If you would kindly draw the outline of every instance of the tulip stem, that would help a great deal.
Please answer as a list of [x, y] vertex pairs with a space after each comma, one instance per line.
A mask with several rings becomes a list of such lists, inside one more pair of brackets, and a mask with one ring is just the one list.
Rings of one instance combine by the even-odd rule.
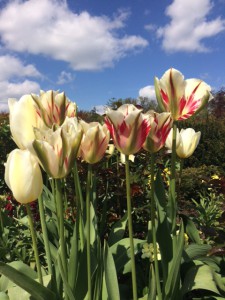
[[[67, 259], [67, 255], [65, 238], [64, 225], [64, 208], [62, 196], [61, 181], [60, 179], [56, 179], [55, 181], [56, 185], [56, 194], [57, 212], [59, 220], [59, 239], [60, 251], [63, 269], [64, 273], [66, 276], [66, 281], [68, 276]], [[66, 289], [64, 289], [65, 295], [66, 293]]]
[[132, 284], [133, 296], [133, 300], [137, 300], [137, 292], [136, 273], [135, 259], [134, 248], [133, 237], [132, 218], [131, 198], [130, 183], [130, 177], [129, 160], [129, 156], [127, 155], [125, 155], [125, 161], [126, 181], [126, 190], [127, 202], [128, 222], [128, 226], [130, 245], [131, 264], [132, 272]]
[[88, 288], [88, 300], [91, 300], [92, 298], [91, 275], [91, 254], [90, 235], [90, 202], [91, 186], [92, 168], [91, 164], [88, 164], [87, 186], [86, 195], [86, 217], [87, 235], [87, 270]]
[[169, 191], [170, 207], [170, 213], [172, 229], [172, 235], [174, 239], [176, 236], [176, 215], [177, 211], [176, 194], [176, 188], [175, 190], [176, 182], [176, 141], [177, 129], [177, 125], [175, 121], [174, 120], [173, 127], [172, 146], [171, 166], [171, 175]]
[[53, 275], [52, 263], [50, 250], [49, 241], [47, 230], [46, 222], [45, 217], [45, 213], [44, 209], [43, 200], [40, 196], [38, 199], [38, 201], [39, 209], [41, 225], [42, 230], [43, 234], [43, 237], [45, 249], [47, 261], [48, 268], [49, 274]]
[[155, 159], [155, 155], [153, 152], [151, 155], [151, 213], [152, 233], [152, 237], [154, 253], [154, 264], [155, 268], [156, 286], [158, 296], [158, 300], [162, 300], [162, 295], [160, 283], [159, 269], [158, 265], [157, 245], [156, 233], [155, 214], [155, 195], [154, 197], [155, 190], [154, 175]]
[[81, 189], [79, 176], [77, 164], [77, 161], [75, 161], [74, 164], [73, 174], [74, 176], [74, 183], [75, 187], [76, 197], [77, 212], [80, 217], [81, 215], [81, 219], [79, 216], [79, 232], [81, 248], [82, 250], [84, 247], [84, 232], [83, 219], [84, 207], [82, 191]]
[[36, 233], [34, 229], [34, 226], [33, 219], [31, 211], [30, 206], [29, 204], [25, 204], [25, 205], [27, 212], [28, 220], [31, 234], [32, 240], [33, 248], [36, 264], [38, 276], [39, 281], [43, 286], [43, 280], [41, 271], [41, 267], [38, 250], [37, 243], [37, 238]]

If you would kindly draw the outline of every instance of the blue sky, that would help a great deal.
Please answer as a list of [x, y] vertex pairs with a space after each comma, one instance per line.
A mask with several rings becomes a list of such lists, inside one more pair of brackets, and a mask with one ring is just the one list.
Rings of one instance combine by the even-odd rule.
[[217, 90], [225, 85], [225, 0], [126, 0], [25, 0], [0, 0], [0, 110], [7, 110], [7, 98], [20, 98], [23, 94], [35, 93], [39, 94], [39, 90], [56, 90], [65, 91], [67, 96], [78, 105], [79, 109], [89, 110], [94, 106], [105, 105], [109, 99], [145, 96], [154, 99], [154, 76], [161, 77], [166, 70], [173, 67], [181, 71], [186, 78], [200, 78]]

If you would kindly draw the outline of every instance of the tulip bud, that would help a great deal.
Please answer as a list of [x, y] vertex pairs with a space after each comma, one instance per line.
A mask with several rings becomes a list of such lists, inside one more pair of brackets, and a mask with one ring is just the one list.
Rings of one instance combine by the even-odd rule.
[[165, 72], [161, 79], [155, 78], [155, 90], [158, 103], [162, 111], [171, 112], [172, 120], [184, 120], [190, 117], [200, 111], [206, 105], [208, 101], [212, 99], [212, 95], [210, 93], [211, 88], [204, 82], [198, 79], [190, 79], [184, 80], [184, 76], [177, 70], [172, 68]]
[[14, 149], [9, 155], [7, 161], [5, 165], [5, 179], [6, 183], [11, 190], [15, 199], [20, 203], [26, 204], [35, 200], [39, 197], [42, 192], [43, 186], [42, 176], [40, 168], [36, 157], [31, 154], [28, 150]]
[[188, 129], [181, 129], [180, 134], [180, 143], [176, 150], [178, 157], [183, 158], [187, 158], [191, 156], [197, 147], [198, 144], [201, 136], [201, 132], [195, 132], [195, 130], [191, 128], [186, 128]]
[[56, 178], [63, 178], [68, 175], [72, 168], [79, 149], [82, 136], [82, 129], [76, 118], [69, 118], [67, 117], [64, 123], [55, 132], [53, 129], [41, 130], [35, 128], [34, 130], [36, 138], [32, 144], [35, 152], [43, 168], [51, 177]]
[[83, 121], [79, 121], [83, 129], [83, 137], [81, 142], [80, 153], [81, 157], [87, 162], [90, 164], [92, 164], [96, 163], [101, 160], [105, 153], [109, 143], [110, 135], [109, 131], [106, 125], [102, 125], [97, 122], [93, 122], [89, 123], [89, 124]]
[[59, 126], [61, 126], [65, 120], [66, 116], [69, 117], [75, 117], [77, 108], [75, 103], [72, 102], [66, 97], [64, 92], [60, 93], [57, 91], [50, 90], [46, 92], [40, 90], [40, 96], [39, 96], [32, 94], [32, 97], [36, 104], [38, 108], [38, 112], [41, 117], [46, 125], [46, 126], [50, 128], [55, 124]]
[[164, 145], [167, 137], [170, 131], [172, 125], [172, 121], [170, 113], [163, 113], [159, 114], [153, 111], [150, 111], [145, 114], [146, 118], [148, 118], [151, 128], [151, 129], [143, 145], [143, 148], [151, 153], [154, 153], [160, 150]]
[[126, 155], [134, 154], [138, 152], [141, 148], [150, 130], [150, 126], [147, 120], [142, 113], [141, 110], [137, 109], [134, 105], [130, 104], [125, 104], [121, 106], [115, 111], [110, 109], [106, 110], [106, 117], [105, 122], [110, 132], [115, 145], [118, 150], [122, 153]]
[[27, 149], [35, 137], [33, 130], [33, 127], [41, 128], [45, 128], [43, 121], [37, 112], [37, 108], [35, 103], [30, 95], [24, 95], [18, 102], [14, 99], [9, 99], [8, 103], [10, 115], [9, 113], [10, 128], [12, 135], [13, 139], [17, 145], [21, 149]]

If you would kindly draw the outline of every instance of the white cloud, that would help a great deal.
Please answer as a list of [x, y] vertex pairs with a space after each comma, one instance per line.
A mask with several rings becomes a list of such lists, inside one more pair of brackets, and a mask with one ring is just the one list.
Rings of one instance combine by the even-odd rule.
[[64, 71], [62, 71], [58, 77], [57, 84], [63, 84], [68, 83], [73, 81], [74, 77], [74, 75], [72, 73]]
[[152, 32], [150, 31], [155, 31], [156, 29], [156, 25], [152, 24], [148, 24], [144, 26], [145, 30], [149, 31]]
[[146, 86], [140, 89], [139, 92], [139, 97], [147, 98], [151, 100], [156, 100], [155, 90], [154, 86], [150, 85], [148, 86]]
[[14, 0], [9, 2], [0, 13], [0, 36], [4, 47], [14, 51], [45, 55], [57, 60], [68, 62], [74, 70], [94, 70], [112, 66], [117, 61], [122, 57], [133, 51], [142, 49], [148, 45], [148, 42], [140, 36], [132, 35], [127, 35], [121, 36], [119, 30], [125, 26], [125, 21], [128, 15], [128, 12], [120, 11], [118, 15], [111, 19], [105, 16], [91, 16], [88, 12], [84, 11], [78, 14], [71, 11], [67, 5], [67, 1], [53, 0], [38, 0], [18, 1]]
[[214, 36], [225, 30], [225, 20], [220, 17], [213, 19], [207, 20], [207, 18], [211, 12], [213, 7], [213, 2], [210, 0], [191, 0], [187, 1], [181, 0], [174, 0], [172, 4], [168, 6], [165, 12], [171, 19], [170, 23], [163, 27], [160, 27], [157, 32], [158, 37], [162, 38], [162, 45], [165, 50], [173, 52], [177, 51], [198, 52], [206, 52], [210, 50], [206, 46], [203, 42], [203, 40]]
[[3, 55], [1, 56], [0, 57], [0, 81], [15, 77], [41, 77], [41, 75], [34, 65], [28, 64], [29, 65], [24, 65], [21, 60], [13, 56], [9, 55]]
[[36, 69], [34, 65], [30, 64], [25, 64], [19, 59], [13, 56], [9, 55], [2, 55], [0, 58], [0, 111], [8, 111], [8, 103], [7, 105], [8, 98], [19, 98], [23, 95], [26, 94], [38, 92], [40, 89], [39, 83], [28, 79], [30, 77], [39, 78], [43, 75]]

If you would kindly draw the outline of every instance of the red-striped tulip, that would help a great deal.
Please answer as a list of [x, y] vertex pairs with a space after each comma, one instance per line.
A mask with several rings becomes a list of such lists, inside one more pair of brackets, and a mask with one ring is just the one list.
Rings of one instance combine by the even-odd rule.
[[43, 184], [41, 171], [36, 157], [31, 154], [28, 150], [14, 149], [9, 155], [7, 161], [5, 165], [5, 180], [8, 186], [11, 190], [15, 199], [20, 203], [25, 204], [31, 202], [35, 200], [39, 197], [41, 193], [43, 188]]
[[83, 137], [81, 143], [80, 150], [80, 154], [83, 159], [90, 164], [92, 164], [96, 163], [102, 159], [107, 149], [110, 137], [110, 134], [108, 129], [106, 125], [102, 125], [97, 122], [95, 122], [87, 123], [81, 120], [80, 123], [83, 129]]
[[115, 145], [118, 150], [122, 153], [126, 155], [134, 154], [138, 152], [141, 148], [149, 132], [150, 128], [149, 122], [143, 115], [141, 110], [136, 108], [133, 104], [125, 104], [121, 106], [116, 110], [107, 109], [105, 121], [107, 126], [110, 132]]
[[60, 93], [57, 91], [50, 90], [46, 92], [40, 90], [40, 96], [33, 94], [32, 93], [32, 97], [38, 107], [37, 112], [43, 120], [45, 122], [46, 126], [50, 128], [55, 124], [59, 126], [61, 126], [65, 120], [66, 117], [75, 117], [77, 108], [76, 104], [72, 102], [66, 97], [64, 92]]
[[165, 112], [160, 114], [153, 111], [150, 111], [145, 114], [149, 121], [151, 128], [151, 129], [143, 145], [143, 148], [151, 153], [154, 153], [160, 150], [164, 145], [167, 137], [170, 131], [172, 124], [171, 114]]
[[184, 76], [178, 70], [171, 68], [165, 72], [161, 79], [155, 78], [155, 88], [157, 100], [160, 107], [163, 111], [171, 112], [172, 120], [184, 120], [190, 117], [200, 111], [207, 103], [212, 97], [210, 93], [211, 88], [204, 82], [199, 79], [190, 79], [184, 80]]
[[72, 168], [77, 155], [79, 149], [82, 136], [82, 129], [76, 118], [68, 118], [68, 116], [62, 126], [55, 131], [52, 129], [43, 130], [35, 129], [34, 130], [36, 138], [32, 144], [35, 152], [43, 168], [48, 174], [50, 176], [54, 178], [63, 178], [68, 175]]

